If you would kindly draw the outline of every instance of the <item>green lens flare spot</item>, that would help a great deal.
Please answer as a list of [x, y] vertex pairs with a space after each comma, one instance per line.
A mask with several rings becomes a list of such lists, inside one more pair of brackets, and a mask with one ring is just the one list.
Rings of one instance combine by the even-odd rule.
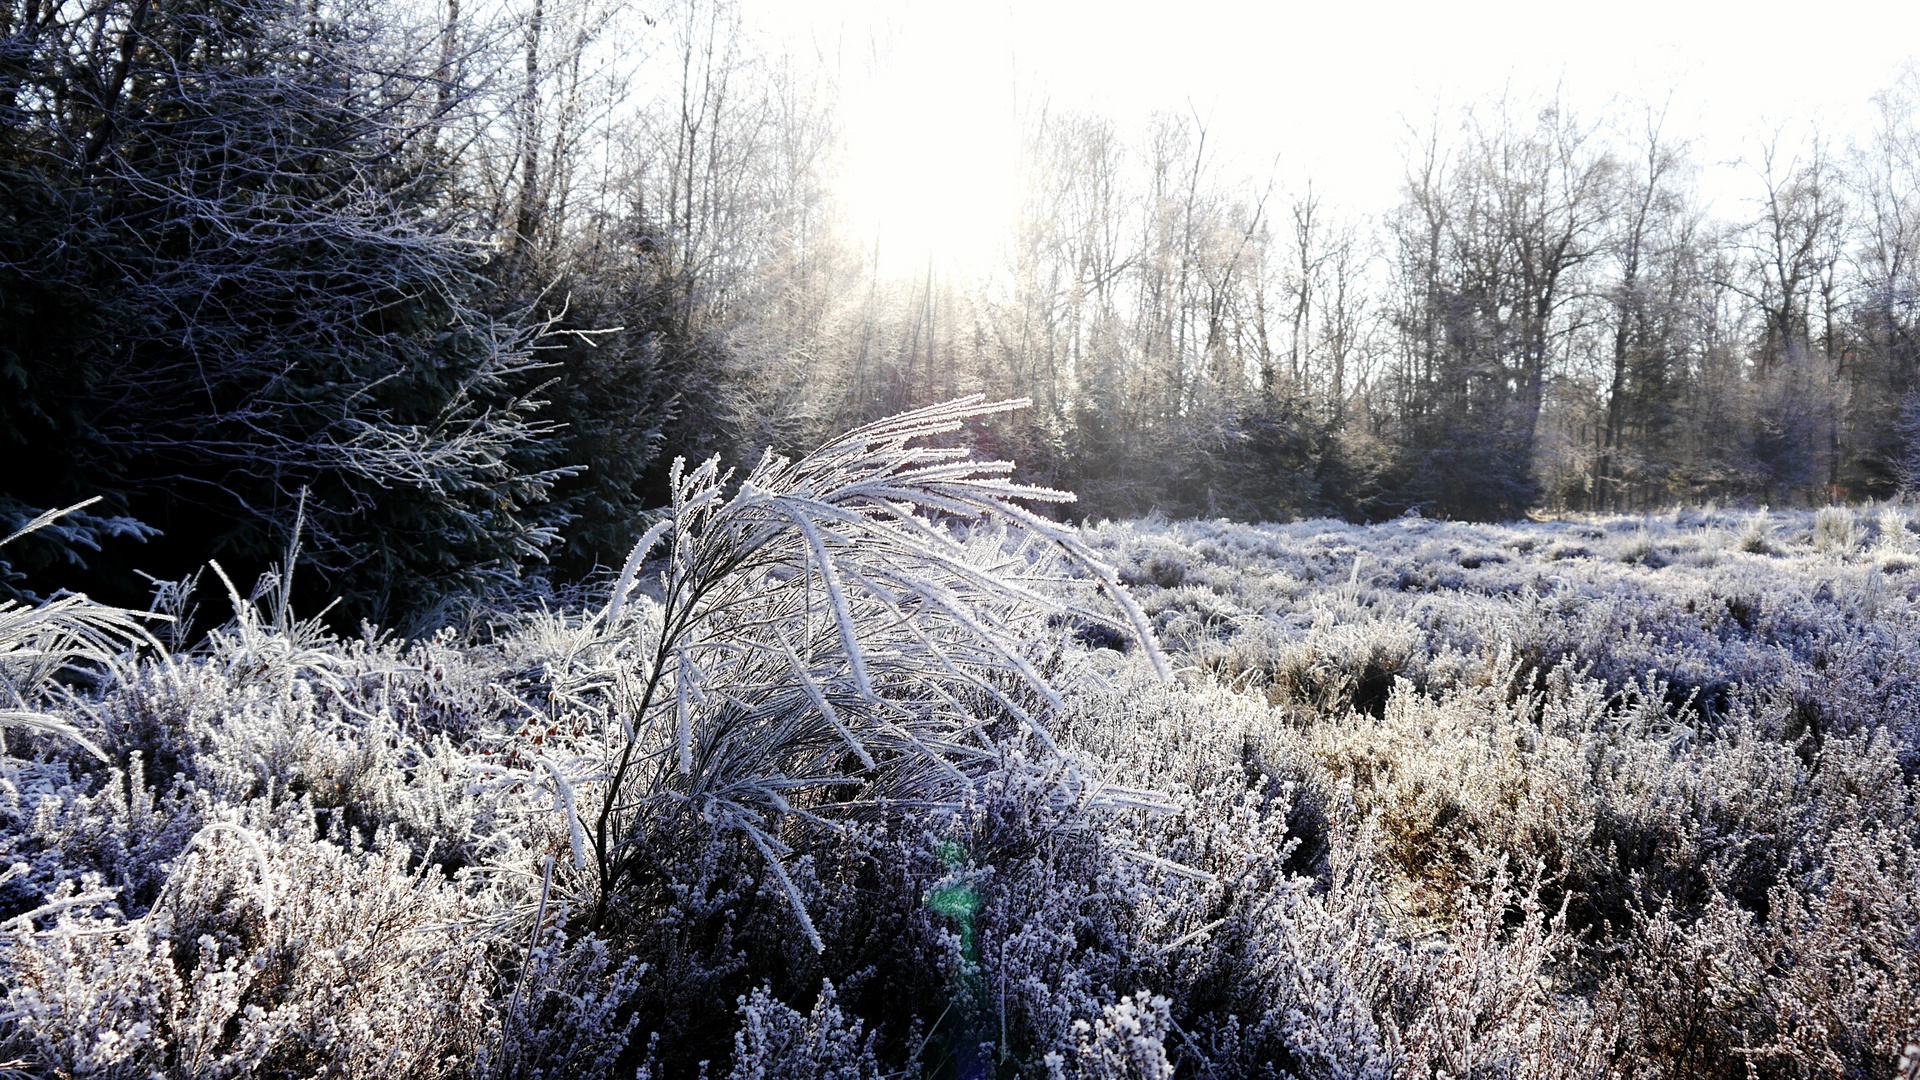
[[971, 885], [963, 882], [947, 885], [937, 886], [926, 893], [925, 904], [936, 913], [949, 916], [967, 924], [980, 908], [981, 900]]

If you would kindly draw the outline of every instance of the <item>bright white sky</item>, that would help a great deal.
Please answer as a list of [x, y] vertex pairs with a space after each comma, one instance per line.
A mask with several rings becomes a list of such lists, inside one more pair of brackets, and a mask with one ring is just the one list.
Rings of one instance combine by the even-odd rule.
[[1309, 176], [1330, 201], [1357, 214], [1389, 207], [1398, 190], [1407, 124], [1508, 89], [1517, 96], [1549, 94], [1557, 84], [1578, 110], [1596, 115], [1613, 99], [1665, 101], [1672, 91], [1669, 132], [1695, 137], [1703, 188], [1723, 213], [1739, 213], [1747, 174], [1734, 164], [1766, 131], [1811, 121], [1840, 143], [1869, 124], [1871, 98], [1920, 47], [1920, 2], [1844, 0], [1794, 4], [1621, 0], [1576, 4], [1539, 0], [1444, 0], [1355, 3], [1087, 0], [742, 0], [745, 25], [766, 46], [801, 60], [817, 55], [836, 75], [850, 139], [846, 195], [856, 223], [897, 270], [934, 257], [958, 270], [983, 267], [1012, 210], [1012, 172], [1022, 114], [1044, 100], [1057, 108], [1100, 111], [1131, 131], [1156, 110], [1189, 110], [1206, 123], [1223, 165], [1250, 178], [1276, 175], [1289, 191]]

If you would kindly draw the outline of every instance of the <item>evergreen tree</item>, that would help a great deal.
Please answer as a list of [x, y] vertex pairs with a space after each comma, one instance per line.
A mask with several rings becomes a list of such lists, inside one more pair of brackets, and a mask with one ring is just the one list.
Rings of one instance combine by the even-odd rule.
[[90, 9], [10, 0], [0, 31], [0, 371], [4, 371], [4, 508], [14, 516], [98, 494], [112, 510], [21, 559], [32, 583], [51, 563], [79, 561], [111, 532], [145, 534], [145, 550], [117, 552], [78, 577], [69, 565], [44, 580], [83, 583], [121, 598], [140, 587], [119, 565], [172, 577], [216, 556], [238, 574], [284, 548], [301, 491], [308, 492], [303, 551], [326, 591], [343, 596], [351, 613], [387, 619], [418, 611], [448, 593], [516, 572], [553, 542], [553, 522], [532, 516], [550, 484], [551, 426], [533, 419], [531, 331], [484, 315], [476, 307], [483, 251], [452, 231], [447, 163], [434, 142], [452, 88], [392, 45], [369, 9], [273, 0], [114, 0]]

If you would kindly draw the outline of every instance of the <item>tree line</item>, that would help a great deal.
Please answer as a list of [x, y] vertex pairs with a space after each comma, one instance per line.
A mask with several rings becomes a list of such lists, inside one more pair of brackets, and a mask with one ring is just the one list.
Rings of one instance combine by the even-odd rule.
[[762, 49], [725, 0], [679, 0], [644, 10], [618, 0], [443, 0], [436, 6], [353, 0], [0, 0], [0, 526], [93, 497], [101, 501], [9, 547], [5, 587], [20, 594], [77, 586], [126, 603], [216, 557], [237, 576], [262, 568], [298, 540], [305, 587], [347, 617], [422, 626], [464, 596], [549, 593], [617, 564], [663, 498], [673, 456], [750, 464], [764, 446], [793, 452], [859, 423], [972, 391], [1033, 398], [1033, 408], [973, 432], [980, 449], [1016, 458], [1029, 479], [1078, 491], [1084, 515], [1512, 517], [1534, 509], [1633, 510], [1707, 498], [1796, 503], [1893, 495], [1920, 477], [1920, 76], [1910, 71], [1876, 98], [1876, 127], [1858, 145], [1777, 137], [1752, 155], [1748, 203], [1711, 208], [1697, 188], [1701, 162], [1656, 108], [1624, 106], [1591, 118], [1552, 98], [1482, 102], [1432, 121], [1411, 144], [1399, 204], [1372, 218], [1341, 211], [1322, 193], [1231, 177], [1204, 122], [1166, 114], [1134, 130], [1104, 116], [1035, 109], [1024, 129], [1021, 209], [987, 275], [885, 275], [836, 194], [844, 137], [830, 74]]

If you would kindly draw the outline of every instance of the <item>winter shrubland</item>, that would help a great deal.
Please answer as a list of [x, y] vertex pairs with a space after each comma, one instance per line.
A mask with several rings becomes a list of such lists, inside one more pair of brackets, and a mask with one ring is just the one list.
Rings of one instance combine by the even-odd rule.
[[1032, 512], [1063, 494], [1021, 485], [942, 440], [996, 407], [971, 399], [882, 422], [733, 479], [711, 463], [675, 470], [672, 501], [592, 603], [504, 612], [406, 642], [373, 630], [343, 638], [292, 610], [287, 572], [244, 594], [214, 565], [199, 600], [231, 616], [205, 640], [169, 650], [165, 623], [68, 597], [0, 612], [9, 727], [0, 778], [0, 1063], [16, 1076], [741, 1077], [1890, 1077], [1920, 1022], [1919, 720], [1920, 586], [1906, 509], [1577, 518], [1514, 525], [1164, 522], [1063, 526]]

